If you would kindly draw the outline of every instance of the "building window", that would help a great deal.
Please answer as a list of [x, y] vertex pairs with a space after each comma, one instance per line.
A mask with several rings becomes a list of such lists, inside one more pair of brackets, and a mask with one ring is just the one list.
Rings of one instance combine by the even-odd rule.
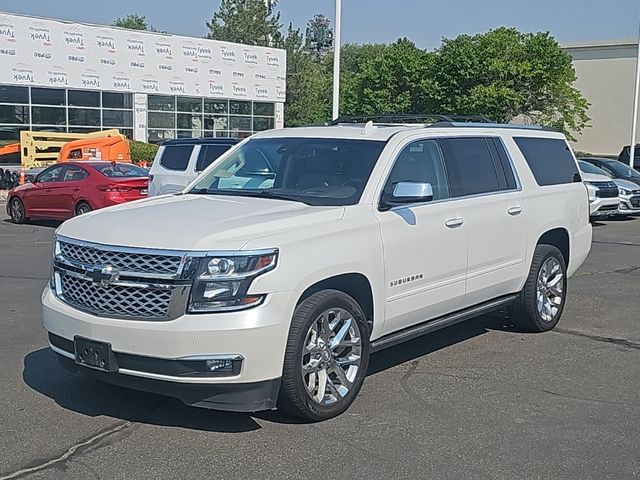
[[230, 101], [229, 107], [230, 114], [235, 115], [252, 115], [252, 107], [250, 101]]
[[103, 126], [108, 127], [133, 127], [133, 112], [125, 110], [108, 110], [106, 109], [102, 111], [102, 122]]
[[0, 103], [21, 104], [29, 104], [29, 92], [28, 87], [8, 86], [0, 86]]
[[171, 112], [148, 112], [148, 127], [151, 128], [171, 129], [175, 129], [175, 114]]
[[258, 102], [254, 102], [253, 107], [253, 115], [258, 116], [262, 116], [275, 117], [275, 105], [272, 103]]
[[148, 95], [148, 111], [175, 111], [176, 107], [176, 97], [172, 96], [154, 95]]
[[68, 106], [94, 107], [99, 108], [101, 105], [100, 96], [100, 92], [91, 91], [73, 90], [68, 90]]
[[204, 112], [214, 114], [227, 114], [229, 110], [229, 104], [228, 100], [222, 100], [204, 99]]
[[68, 108], [68, 119], [69, 125], [90, 126], [99, 127], [101, 126], [100, 109], [76, 108]]
[[102, 92], [102, 104], [103, 108], [132, 109], [133, 105], [133, 95], [129, 93]]
[[202, 98], [184, 97], [177, 97], [177, 111], [182, 112], [202, 112], [203, 108], [203, 102]]
[[66, 112], [66, 108], [52, 107], [32, 106], [32, 123], [40, 125], [67, 125]]
[[26, 105], [0, 105], [0, 124], [29, 124], [29, 107]]
[[64, 106], [66, 103], [66, 91], [62, 89], [41, 88], [37, 88], [33, 87], [31, 90], [31, 103], [35, 105], [60, 105]]

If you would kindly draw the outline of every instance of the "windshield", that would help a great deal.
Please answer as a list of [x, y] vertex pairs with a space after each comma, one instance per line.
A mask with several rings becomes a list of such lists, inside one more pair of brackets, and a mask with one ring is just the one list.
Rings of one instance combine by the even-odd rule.
[[640, 173], [636, 170], [631, 168], [623, 163], [616, 160], [606, 161], [605, 166], [615, 173], [617, 176], [625, 178], [635, 178], [640, 179]]
[[148, 177], [149, 173], [148, 171], [140, 167], [131, 164], [107, 163], [109, 164], [97, 165], [93, 165], [94, 168], [103, 175], [110, 178], [129, 178]]
[[611, 175], [599, 168], [585, 161], [579, 161], [580, 170], [585, 173], [592, 174], [602, 175], [607, 177], [611, 177]]
[[381, 141], [323, 138], [266, 138], [251, 140], [221, 158], [213, 168], [203, 176], [189, 192], [195, 194], [255, 196], [293, 200], [313, 205], [352, 205], [358, 202], [375, 164], [385, 144]]

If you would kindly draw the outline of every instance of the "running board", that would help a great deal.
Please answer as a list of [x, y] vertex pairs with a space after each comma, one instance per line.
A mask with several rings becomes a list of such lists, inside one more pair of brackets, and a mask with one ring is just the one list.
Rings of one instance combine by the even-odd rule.
[[518, 297], [514, 294], [480, 304], [476, 306], [425, 322], [419, 324], [387, 335], [372, 342], [370, 348], [370, 352], [373, 353], [396, 345], [404, 342], [462, 322], [489, 312], [495, 310], [512, 302]]

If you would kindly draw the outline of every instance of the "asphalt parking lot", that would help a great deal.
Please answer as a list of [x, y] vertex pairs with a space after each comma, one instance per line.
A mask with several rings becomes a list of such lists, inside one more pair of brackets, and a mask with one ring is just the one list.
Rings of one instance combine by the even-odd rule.
[[348, 413], [322, 424], [300, 424], [271, 411], [254, 415], [221, 413], [186, 407], [176, 400], [119, 388], [61, 370], [47, 344], [40, 317], [40, 293], [47, 280], [54, 224], [14, 226], [0, 213], [0, 478], [59, 479], [235, 479], [360, 478], [623, 479], [640, 477], [640, 219], [602, 222], [595, 227], [592, 254], [569, 285], [570, 297], [558, 330], [544, 334], [525, 334], [516, 330], [504, 314], [482, 317], [374, 355], [364, 389]]

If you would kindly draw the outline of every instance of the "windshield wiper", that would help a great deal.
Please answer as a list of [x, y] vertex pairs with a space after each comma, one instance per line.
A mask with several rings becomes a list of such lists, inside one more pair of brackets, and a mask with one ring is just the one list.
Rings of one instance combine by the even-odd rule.
[[258, 190], [212, 190], [204, 188], [199, 189], [193, 189], [188, 193], [210, 195], [234, 196], [255, 197], [299, 202], [308, 205], [313, 205], [316, 203], [313, 203], [299, 195], [280, 193], [276, 193], [271, 190], [266, 189]]

